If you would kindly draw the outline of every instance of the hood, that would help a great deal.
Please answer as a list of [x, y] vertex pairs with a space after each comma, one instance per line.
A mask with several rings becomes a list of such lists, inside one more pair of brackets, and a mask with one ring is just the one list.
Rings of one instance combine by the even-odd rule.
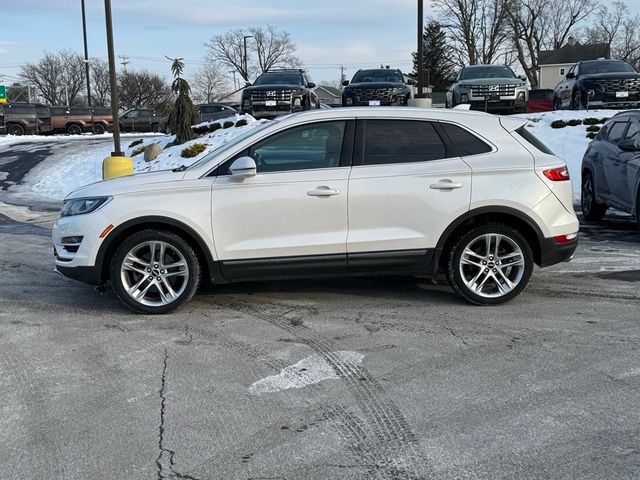
[[344, 90], [348, 90], [353, 88], [362, 89], [373, 89], [396, 88], [404, 88], [407, 86], [405, 83], [397, 82], [363, 82], [359, 83], [351, 83], [347, 86], [346, 86]]
[[185, 172], [174, 172], [170, 170], [142, 173], [129, 176], [115, 178], [96, 182], [79, 188], [70, 193], [66, 198], [74, 198], [98, 196], [114, 195], [152, 189], [156, 186], [159, 188], [167, 188], [167, 183], [175, 183], [178, 187], [178, 182], [184, 178]]
[[250, 91], [271, 90], [304, 90], [307, 88], [303, 85], [297, 84], [276, 84], [272, 85], [261, 85], [246, 87], [243, 91]]
[[518, 78], [480, 78], [474, 79], [462, 80], [456, 83], [461, 86], [484, 85], [513, 85], [513, 84], [525, 86], [526, 82]]
[[611, 73], [589, 74], [581, 75], [577, 78], [580, 80], [590, 80], [594, 81], [601, 80], [617, 80], [636, 79], [640, 79], [640, 73], [630, 72], [613, 72]]

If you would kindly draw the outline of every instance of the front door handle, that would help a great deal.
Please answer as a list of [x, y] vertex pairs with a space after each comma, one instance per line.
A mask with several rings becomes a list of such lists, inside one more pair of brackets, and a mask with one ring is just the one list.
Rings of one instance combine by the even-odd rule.
[[447, 190], [458, 189], [463, 187], [463, 183], [453, 182], [448, 179], [444, 179], [430, 185], [431, 190], [432, 189], [439, 190]]
[[332, 189], [327, 186], [319, 186], [314, 189], [307, 192], [307, 196], [320, 197], [325, 197], [339, 195], [341, 190], [337, 189]]

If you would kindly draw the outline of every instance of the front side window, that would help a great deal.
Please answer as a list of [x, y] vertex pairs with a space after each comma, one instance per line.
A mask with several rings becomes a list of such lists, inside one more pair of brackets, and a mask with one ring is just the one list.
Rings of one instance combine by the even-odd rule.
[[431, 122], [423, 121], [399, 120], [366, 120], [363, 159], [365, 165], [372, 165], [421, 162], [446, 158], [446, 151], [445, 146]]
[[627, 127], [627, 122], [616, 122], [609, 128], [608, 138], [607, 138], [609, 142], [616, 144], [624, 137], [625, 131]]
[[292, 128], [274, 135], [250, 147], [249, 154], [256, 162], [258, 173], [262, 173], [339, 167], [346, 122], [344, 121], [327, 122], [317, 123]]
[[139, 117], [148, 118], [152, 116], [152, 112], [147, 110], [142, 110], [140, 111], [139, 112]]

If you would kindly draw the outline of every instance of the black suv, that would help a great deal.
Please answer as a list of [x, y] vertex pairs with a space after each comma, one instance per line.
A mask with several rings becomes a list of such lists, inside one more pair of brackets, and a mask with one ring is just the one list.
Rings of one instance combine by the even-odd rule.
[[411, 85], [415, 84], [415, 81], [411, 79], [406, 82], [401, 71], [397, 69], [388, 69], [376, 69], [358, 70], [350, 82], [346, 80], [342, 83], [345, 87], [342, 94], [342, 102], [343, 106], [369, 106], [392, 105], [406, 105], [409, 99], [413, 97], [413, 90]]
[[304, 70], [296, 69], [281, 69], [277, 70], [269, 70], [261, 74], [252, 85], [248, 85], [243, 91], [242, 98], [242, 113], [246, 113], [258, 118], [272, 118], [281, 115], [305, 110], [318, 109], [320, 103], [313, 89], [317, 85], [309, 80]]
[[162, 132], [166, 128], [167, 118], [150, 108], [135, 108], [129, 110], [122, 114], [119, 118], [120, 131], [127, 132]]
[[0, 133], [6, 133], [12, 135], [19, 135], [45, 133], [51, 131], [51, 116], [49, 110], [46, 106], [25, 103], [0, 104]]
[[556, 85], [554, 92], [553, 105], [556, 110], [567, 108], [574, 110], [588, 108], [638, 108], [640, 104], [640, 75], [633, 66], [623, 60], [592, 60], [579, 62], [570, 69], [563, 80]]

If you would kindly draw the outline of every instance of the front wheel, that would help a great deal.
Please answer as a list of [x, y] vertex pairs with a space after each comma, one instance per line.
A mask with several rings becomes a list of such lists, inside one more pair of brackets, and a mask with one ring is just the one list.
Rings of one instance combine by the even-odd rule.
[[82, 134], [82, 128], [77, 124], [72, 124], [67, 127], [67, 133], [70, 135], [78, 135]]
[[582, 109], [582, 105], [581, 96], [580, 90], [575, 90], [572, 96], [572, 109], [575, 110], [580, 110]]
[[106, 129], [104, 125], [99, 123], [97, 123], [93, 125], [92, 130], [94, 134], [99, 134], [97, 135], [104, 134], [106, 130]]
[[7, 132], [9, 135], [20, 136], [21, 136], [25, 134], [25, 130], [23, 126], [18, 124], [12, 124], [8, 126], [7, 127]]
[[526, 287], [533, 269], [533, 257], [531, 248], [527, 241], [517, 230], [505, 225], [489, 224], [471, 230], [460, 238], [449, 252], [447, 275], [449, 282], [457, 293], [468, 302], [477, 305], [491, 305], [503, 303], [515, 297]]
[[137, 312], [149, 314], [163, 314], [171, 312], [188, 302], [194, 295], [199, 285], [201, 272], [198, 257], [190, 245], [181, 237], [169, 231], [144, 230], [133, 234], [122, 242], [112, 259], [110, 267], [110, 278], [115, 292], [127, 307]]

